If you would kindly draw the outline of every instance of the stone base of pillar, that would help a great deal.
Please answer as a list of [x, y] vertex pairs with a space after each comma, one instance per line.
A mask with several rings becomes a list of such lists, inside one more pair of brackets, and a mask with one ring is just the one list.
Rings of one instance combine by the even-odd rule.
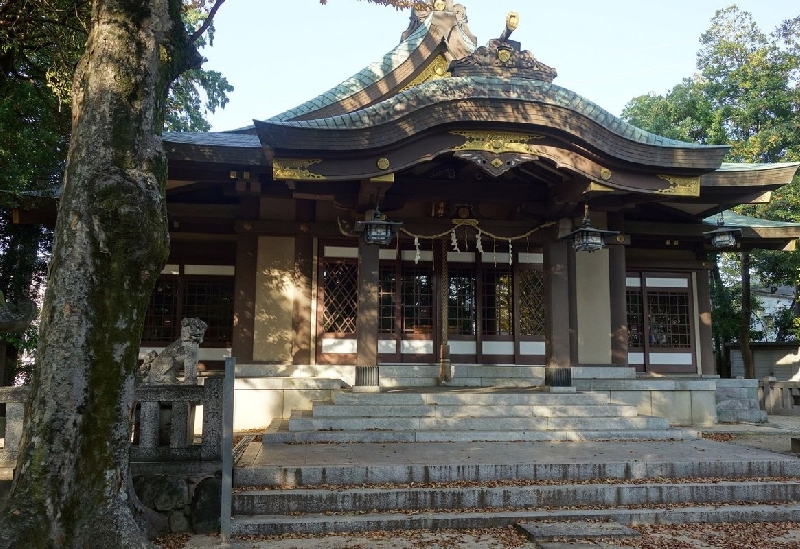
[[379, 366], [355, 366], [355, 383], [352, 388], [353, 392], [380, 392], [379, 377]]
[[380, 393], [380, 386], [353, 386], [350, 390], [354, 393]]
[[551, 387], [571, 387], [571, 367], [551, 367], [549, 366], [545, 368], [545, 385]]
[[440, 346], [440, 354], [439, 383], [441, 384], [448, 381], [451, 381], [452, 377], [450, 354], [450, 346], [445, 344]]

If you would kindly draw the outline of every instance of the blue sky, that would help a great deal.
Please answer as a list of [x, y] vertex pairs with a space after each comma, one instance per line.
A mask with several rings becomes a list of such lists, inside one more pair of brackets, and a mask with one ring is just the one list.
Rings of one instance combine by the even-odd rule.
[[[533, 0], [458, 0], [466, 7], [471, 31], [476, 35], [480, 46], [501, 34], [508, 10], [520, 13], [520, 26], [513, 36], [539, 60], [557, 69], [556, 84], [571, 89], [617, 115], [631, 98], [651, 92], [662, 94], [694, 72], [700, 34], [707, 29], [716, 10], [732, 4], [729, 0], [615, 0], [603, 2], [583, 0], [544, 2]], [[215, 132], [250, 125], [253, 119], [265, 119], [326, 91], [372, 62], [396, 46], [408, 23], [409, 13], [354, 0], [329, 0], [325, 7], [316, 0], [227, 0], [216, 16], [214, 46], [203, 51], [208, 60], [205, 67], [223, 72], [235, 89], [226, 108], [208, 116]], [[739, 0], [735, 5], [753, 14], [756, 23], [768, 34], [783, 20], [800, 15], [798, 0]]]

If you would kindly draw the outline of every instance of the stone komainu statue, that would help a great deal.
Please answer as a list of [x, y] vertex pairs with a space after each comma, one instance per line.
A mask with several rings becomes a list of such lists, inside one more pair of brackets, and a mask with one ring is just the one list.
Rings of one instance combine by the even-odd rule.
[[145, 357], [140, 370], [143, 384], [178, 384], [177, 375], [183, 372], [184, 378], [183, 384], [197, 384], [197, 369], [199, 354], [199, 348], [208, 324], [197, 318], [184, 318], [181, 323], [181, 335], [180, 339], [172, 343], [159, 354], [151, 350]]

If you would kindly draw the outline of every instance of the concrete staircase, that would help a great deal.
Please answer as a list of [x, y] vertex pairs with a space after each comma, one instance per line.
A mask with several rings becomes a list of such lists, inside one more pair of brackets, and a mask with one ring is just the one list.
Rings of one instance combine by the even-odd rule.
[[621, 524], [762, 521], [800, 521], [800, 459], [706, 440], [659, 442], [481, 443], [278, 445], [250, 445], [234, 474], [233, 535], [316, 534], [401, 529], [460, 529], [505, 526], [510, 524], [567, 521], [614, 521]]
[[381, 393], [358, 393], [347, 391], [335, 393], [332, 402], [315, 401], [311, 410], [293, 410], [290, 419], [274, 420], [263, 437], [264, 444], [285, 443], [378, 442], [439, 442], [625, 440], [659, 440], [697, 438], [696, 431], [670, 428], [667, 418], [639, 416], [634, 405], [610, 405], [608, 396], [596, 393], [550, 392], [536, 388], [429, 388], [385, 390]]

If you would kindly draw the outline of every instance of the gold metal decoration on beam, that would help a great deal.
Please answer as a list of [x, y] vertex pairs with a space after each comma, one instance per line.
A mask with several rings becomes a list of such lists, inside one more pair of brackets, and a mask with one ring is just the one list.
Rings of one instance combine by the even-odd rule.
[[666, 181], [671, 185], [667, 188], [654, 191], [659, 194], [663, 194], [675, 196], [683, 196], [700, 197], [700, 177], [686, 177], [667, 175], [658, 175], [658, 177]]
[[395, 179], [395, 174], [393, 173], [386, 174], [369, 178], [369, 182], [374, 183], [394, 183]]
[[399, 90], [403, 91], [427, 82], [451, 77], [451, 73], [448, 71], [449, 63], [443, 55], [438, 55], [409, 83]]
[[601, 168], [600, 172], [599, 173], [601, 179], [605, 181], [608, 181], [612, 176], [612, 172], [610, 169], [606, 168]]
[[615, 191], [615, 189], [599, 183], [591, 181], [589, 185], [584, 192], [611, 192]]
[[498, 154], [510, 152], [526, 154], [532, 152], [533, 142], [544, 137], [536, 134], [524, 134], [512, 132], [461, 131], [451, 131], [451, 135], [456, 135], [464, 137], [466, 141], [461, 145], [456, 146], [453, 150], [460, 150], [483, 151]]
[[390, 165], [391, 165], [389, 159], [384, 157], [380, 157], [376, 162], [376, 166], [381, 170], [385, 170], [389, 169]]
[[280, 158], [273, 158], [273, 180], [325, 180], [326, 176], [314, 173], [309, 170], [310, 166], [322, 162], [322, 159], [302, 159]]

